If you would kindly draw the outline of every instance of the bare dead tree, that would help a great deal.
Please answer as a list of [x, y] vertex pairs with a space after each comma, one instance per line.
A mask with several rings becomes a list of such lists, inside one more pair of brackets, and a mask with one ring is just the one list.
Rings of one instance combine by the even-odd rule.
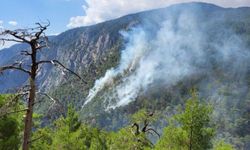
[[146, 117], [147, 117], [144, 121], [142, 125], [141, 123], [141, 126], [137, 123], [136, 122], [132, 124], [132, 128], [136, 127], [134, 128], [136, 129], [135, 131], [135, 135], [138, 135], [142, 133], [146, 134], [147, 133], [154, 134], [152, 133], [156, 134], [160, 139], [160, 135], [156, 130], [149, 126], [150, 124], [149, 120], [147, 119], [153, 116], [155, 114], [153, 113], [148, 113]]
[[143, 116], [142, 117], [141, 115], [139, 120], [137, 119], [135, 119], [139, 121], [134, 122], [131, 127], [132, 129], [132, 134], [134, 134], [134, 135], [139, 138], [137, 138], [137, 142], [142, 143], [147, 145], [148, 143], [152, 148], [154, 145], [148, 138], [144, 137], [146, 139], [141, 139], [141, 136], [139, 135], [144, 135], [148, 134], [148, 133], [152, 135], [157, 135], [160, 139], [160, 134], [154, 129], [151, 127], [150, 126], [150, 122], [151, 124], [154, 118], [154, 113], [152, 112], [145, 112]]
[[48, 47], [48, 38], [45, 33], [45, 31], [50, 25], [49, 20], [48, 23], [36, 23], [36, 25], [34, 28], [30, 28], [13, 30], [3, 30], [0, 34], [0, 41], [4, 43], [10, 41], [20, 43], [25, 43], [29, 45], [30, 49], [28, 50], [23, 50], [20, 55], [27, 57], [29, 57], [31, 61], [31, 64], [29, 64], [29, 68], [25, 67], [24, 66], [24, 62], [16, 62], [10, 65], [0, 67], [0, 73], [3, 73], [4, 71], [11, 70], [18, 70], [23, 72], [29, 75], [29, 83], [28, 98], [26, 114], [25, 119], [25, 123], [22, 148], [23, 150], [27, 150], [29, 149], [30, 137], [32, 130], [32, 121], [33, 107], [35, 103], [37, 91], [36, 82], [37, 74], [40, 68], [43, 64], [51, 64], [58, 67], [63, 68], [64, 71], [67, 71], [75, 75], [82, 81], [86, 83], [81, 77], [74, 72], [64, 66], [63, 64], [56, 60], [38, 60], [38, 53], [43, 49], [47, 47]]

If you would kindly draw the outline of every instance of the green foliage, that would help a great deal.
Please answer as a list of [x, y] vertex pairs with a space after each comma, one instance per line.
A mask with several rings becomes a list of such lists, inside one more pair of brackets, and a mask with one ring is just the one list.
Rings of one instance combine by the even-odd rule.
[[93, 129], [89, 127], [85, 126], [81, 126], [79, 129], [73, 132], [68, 132], [70, 131], [69, 128], [65, 127], [63, 127], [58, 130], [54, 134], [53, 142], [51, 146], [54, 149], [70, 150], [85, 149], [89, 149], [93, 150], [98, 149], [105, 149], [105, 141], [104, 143], [105, 138], [104, 134], [99, 130], [97, 129]]
[[139, 150], [148, 149], [152, 147], [152, 145], [148, 139], [147, 139], [146, 135], [142, 133], [136, 136], [132, 128], [128, 127], [127, 127], [120, 130], [116, 133], [111, 133], [109, 137], [109, 143], [108, 145], [109, 149], [114, 150]]
[[152, 123], [156, 121], [157, 121], [157, 116], [155, 114], [149, 115], [149, 114], [153, 112], [149, 112], [145, 109], [142, 109], [136, 112], [136, 113], [131, 116], [131, 122], [133, 123], [137, 123], [139, 124], [144, 123], [145, 119], [146, 120], [151, 123]]
[[32, 138], [33, 142], [31, 144], [31, 149], [38, 150], [43, 150], [50, 149], [52, 145], [53, 135], [53, 130], [47, 127], [45, 128], [37, 129], [36, 132], [33, 133]]
[[[94, 128], [92, 128], [81, 123], [78, 119], [78, 115], [75, 111], [71, 105], [68, 108], [66, 117], [61, 117], [55, 121], [53, 126], [49, 128], [49, 127], [38, 129], [33, 135], [32, 149], [37, 150], [49, 149], [54, 150], [87, 150], [85, 149], [92, 150], [98, 150], [115, 149], [113, 150], [122, 149], [135, 150], [150, 149], [153, 145], [147, 137], [146, 133], [142, 132], [137, 135], [134, 128], [130, 127], [126, 127], [121, 129], [117, 132], [112, 132], [108, 133], [104, 131]], [[141, 110], [132, 117], [137, 123], [144, 121], [142, 120], [148, 118], [145, 110]]]
[[214, 135], [214, 129], [210, 127], [209, 127], [211, 119], [211, 116], [212, 110], [210, 106], [205, 104], [201, 104], [195, 91], [193, 91], [192, 94], [192, 98], [188, 100], [187, 99], [185, 110], [182, 114], [176, 116], [177, 121], [181, 124], [181, 128], [187, 132], [189, 140], [189, 147], [194, 150], [204, 150], [210, 148], [212, 145], [211, 140]]
[[[157, 115], [155, 116], [144, 109], [140, 110], [131, 116], [131, 122], [138, 124], [137, 128], [133, 126], [124, 127], [117, 132], [108, 132], [87, 126], [80, 122], [77, 114], [72, 105], [68, 106], [67, 112], [65, 117], [61, 117], [55, 121], [52, 126], [39, 129], [33, 134], [31, 148], [35, 150], [48, 150], [46, 149], [55, 150], [100, 150], [145, 150], [149, 149], [162, 150], [185, 150], [189, 149], [196, 150], [204, 150], [212, 148], [212, 139], [214, 135], [214, 129], [211, 125], [211, 115], [212, 111], [211, 106], [201, 103], [198, 99], [196, 92], [194, 91], [191, 98], [186, 101], [185, 110], [179, 114], [176, 115], [170, 119], [169, 124], [164, 130], [162, 135], [155, 145], [150, 141], [146, 131], [144, 132], [145, 123], [149, 127], [151, 123], [157, 121]], [[233, 150], [232, 146], [221, 141], [214, 145], [214, 150]], [[39, 118], [38, 114], [37, 118]]]
[[[205, 43], [206, 53], [211, 62], [204, 60], [212, 69], [209, 73], [205, 72], [200, 74], [195, 74], [190, 77], [185, 78], [174, 85], [164, 88], [164, 85], [154, 86], [141, 95], [134, 101], [124, 107], [118, 108], [109, 112], [105, 112], [105, 105], [103, 99], [108, 94], [109, 86], [99, 93], [81, 112], [80, 118], [94, 126], [109, 130], [117, 130], [127, 125], [129, 122], [128, 116], [143, 108], [157, 110], [164, 114], [171, 116], [176, 113], [176, 105], [183, 105], [188, 95], [188, 90], [191, 86], [195, 86], [201, 89], [201, 95], [212, 103], [216, 103], [214, 110], [217, 124], [218, 134], [222, 135], [225, 139], [238, 143], [250, 144], [243, 139], [250, 134], [249, 113], [248, 108], [249, 104], [244, 103], [246, 93], [249, 89], [250, 82], [249, 73], [246, 74], [247, 79], [237, 72], [231, 73], [230, 66], [234, 66], [234, 61], [228, 62], [228, 66], [223, 67], [213, 60], [217, 52], [213, 45], [219, 45], [223, 43], [224, 37], [230, 38], [235, 35], [242, 40], [242, 49], [249, 49], [250, 45], [250, 22], [249, 11], [238, 9], [236, 10], [229, 10], [222, 13], [205, 13], [204, 15], [211, 15], [210, 19], [201, 21], [200, 25], [206, 35], [204, 45]], [[105, 33], [110, 33], [110, 44], [103, 54], [94, 54], [97, 56], [94, 60], [87, 58], [88, 62], [86, 67], [81, 66], [79, 71], [82, 77], [88, 81], [87, 85], [81, 83], [74, 77], [70, 77], [67, 81], [56, 88], [51, 89], [50, 94], [54, 97], [58, 98], [66, 109], [67, 104], [72, 102], [79, 110], [89, 90], [97, 79], [104, 75], [106, 70], [118, 65], [120, 57], [120, 51], [125, 46], [122, 43], [126, 44], [116, 32], [123, 28], [127, 28], [125, 19], [122, 23], [116, 24], [109, 23], [108, 29], [106, 24], [84, 29], [78, 29], [67, 34], [61, 34], [59, 42], [66, 46], [64, 50], [76, 52], [79, 56], [83, 56], [85, 52], [88, 53], [88, 48], [77, 43], [64, 41], [71, 41], [72, 37], [78, 38], [82, 32], [86, 31], [93, 42], [97, 41], [100, 34]], [[43, 103], [38, 107], [41, 113], [45, 112], [49, 106], [49, 100], [46, 100], [47, 104]], [[77, 57], [75, 63], [79, 67], [79, 59], [83, 57]], [[52, 115], [57, 116], [51, 118], [58, 118], [57, 114], [53, 113]], [[134, 22], [136, 15], [131, 18]], [[156, 128], [163, 128], [159, 124]], [[156, 21], [156, 24], [160, 25], [160, 22]], [[165, 110], [166, 106], [171, 109]], [[239, 85], [241, 81], [244, 85]], [[222, 18], [220, 14], [224, 14]], [[231, 32], [226, 32], [228, 30]]]
[[[14, 113], [14, 112], [22, 109], [23, 106], [18, 102], [18, 99], [15, 100], [15, 95], [0, 95], [0, 107], [2, 110], [4, 106], [5, 108], [6, 110], [6, 112], [1, 112], [7, 114], [3, 116], [0, 116], [0, 149], [3, 150], [16, 150], [20, 147], [21, 141], [21, 132], [23, 128], [22, 119], [23, 115], [24, 114], [20, 112]], [[8, 107], [5, 107], [6, 105], [8, 105]]]
[[67, 116], [64, 120], [69, 129], [70, 133], [71, 132], [75, 131], [80, 127], [81, 123], [78, 119], [79, 118], [78, 115], [74, 109], [72, 105], [69, 105], [68, 107]]
[[[130, 127], [129, 126], [121, 129], [117, 132], [114, 132], [110, 133], [108, 140], [108, 148], [111, 149], [115, 149], [113, 150], [119, 149], [124, 150], [122, 149], [131, 150], [137, 150], [152, 149], [154, 145], [153, 144], [148, 137], [149, 129], [153, 130], [154, 129], [150, 127], [152, 123], [156, 121], [158, 116], [154, 114], [156, 113], [150, 112], [149, 112], [145, 109], [141, 109], [130, 117], [131, 118], [130, 122], [134, 125]], [[154, 134], [153, 132], [150, 133]]]
[[211, 107], [205, 104], [201, 104], [198, 99], [198, 97], [195, 91], [193, 91], [192, 94], [192, 98], [188, 100], [187, 99], [185, 110], [180, 114], [174, 116], [174, 120], [176, 121], [179, 126], [180, 127], [177, 127], [173, 125], [172, 124], [165, 129], [164, 128], [164, 133], [162, 138], [159, 141], [156, 146], [158, 149], [163, 147], [167, 149], [182, 149], [203, 150], [208, 149], [212, 147], [212, 143], [211, 141], [214, 135], [214, 128], [210, 128], [210, 123], [211, 119], [210, 119], [212, 111]]
[[234, 150], [233, 146], [229, 144], [224, 142], [225, 141], [220, 141], [216, 143], [214, 147], [214, 150]]
[[82, 124], [81, 123], [78, 119], [78, 115], [71, 105], [68, 108], [68, 109], [66, 117], [62, 117], [56, 120], [53, 127], [49, 128], [38, 129], [33, 135], [33, 139], [37, 139], [39, 140], [33, 142], [32, 145], [32, 149], [36, 150], [45, 150], [49, 149], [54, 150], [86, 150], [84, 149], [94, 150], [99, 149], [97, 150], [102, 150], [106, 149], [106, 144], [105, 140], [106, 134], [105, 132], [95, 128], [92, 128]]
[[179, 127], [175, 127], [174, 125], [170, 125], [164, 129], [163, 134], [163, 135], [157, 143], [155, 147], [156, 150], [187, 150], [188, 148], [188, 135], [186, 131]]

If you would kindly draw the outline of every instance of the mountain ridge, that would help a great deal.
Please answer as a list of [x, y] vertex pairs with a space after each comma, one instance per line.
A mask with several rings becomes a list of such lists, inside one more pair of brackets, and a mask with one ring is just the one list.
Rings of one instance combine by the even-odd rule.
[[[175, 113], [180, 105], [183, 105], [184, 101], [189, 98], [188, 93], [189, 89], [196, 87], [199, 91], [201, 97], [215, 105], [217, 120], [221, 125], [219, 129], [225, 131], [229, 134], [224, 136], [222, 131], [218, 136], [226, 137], [234, 134], [233, 139], [242, 135], [235, 134], [239, 125], [237, 123], [237, 117], [241, 118], [248, 109], [247, 105], [250, 93], [249, 91], [250, 83], [250, 64], [247, 60], [250, 47], [250, 8], [224, 8], [209, 4], [201, 3], [185, 3], [164, 8], [152, 10], [125, 16], [91, 26], [75, 28], [64, 32], [52, 38], [50, 45], [50, 49], [45, 49], [43, 53], [39, 55], [39, 59], [56, 59], [82, 76], [88, 83], [87, 85], [80, 83], [78, 79], [68, 73], [64, 76], [60, 69], [56, 69], [49, 65], [45, 65], [43, 69], [39, 72], [38, 85], [41, 90], [45, 91], [62, 102], [65, 109], [69, 103], [73, 103], [77, 110], [80, 112], [82, 121], [107, 130], [116, 130], [128, 124], [128, 116], [142, 108], [146, 108], [155, 111], [159, 111], [166, 116], [170, 116]], [[172, 46], [174, 50], [177, 46], [182, 53], [176, 56], [182, 56], [186, 49], [191, 49], [195, 42], [195, 39], [201, 39], [202, 46], [200, 52], [204, 49], [205, 58], [195, 54], [191, 61], [198, 71], [175, 82], [167, 86], [164, 83], [164, 78], [157, 78], [156, 84], [151, 84], [146, 91], [139, 93], [136, 98], [131, 101], [127, 105], [106, 111], [106, 103], [110, 103], [113, 101], [105, 101], [105, 93], [112, 94], [112, 88], [126, 80], [125, 79], [131, 75], [136, 68], [128, 69], [121, 73], [113, 79], [114, 85], [110, 84], [105, 85], [103, 89], [98, 92], [95, 98], [82, 109], [81, 109], [91, 88], [95, 85], [95, 81], [102, 78], [108, 69], [120, 67], [122, 54], [131, 43], [129, 39], [132, 35], [136, 37], [141, 32], [135, 32], [136, 28], [145, 33], [145, 44], [149, 44], [149, 49], [158, 43], [153, 41], [162, 33], [168, 33], [169, 29], [161, 30], [166, 24], [170, 26], [174, 34], [173, 43], [176, 38], [181, 38], [180, 42], [188, 42], [178, 47], [178, 42]], [[19, 87], [27, 82], [27, 77], [20, 78], [21, 74], [17, 73], [7, 72], [0, 79], [0, 93], [6, 93], [6, 88]], [[0, 58], [5, 58], [0, 60], [1, 65], [13, 62], [16, 58], [20, 59], [17, 54], [13, 56], [12, 52], [16, 53], [19, 46], [16, 45], [10, 48], [0, 51]], [[46, 113], [47, 109], [50, 104], [46, 98], [38, 97], [44, 100], [44, 102], [36, 106], [36, 111], [46, 115], [45, 122], [61, 115], [55, 113], [58, 108], [56, 106], [51, 113]], [[202, 32], [202, 37], [191, 36], [184, 38], [182, 37], [191, 34], [188, 32], [197, 29], [198, 33]], [[219, 52], [226, 48], [230, 49], [229, 53], [224, 54]], [[193, 28], [192, 19], [194, 19], [197, 28]], [[181, 62], [185, 62], [184, 59], [190, 57], [181, 57]], [[163, 41], [163, 45], [167, 51], [169, 49]], [[235, 113], [234, 108], [240, 110], [240, 113]], [[8, 50], [11, 57], [6, 58]], [[162, 64], [156, 67], [161, 69]], [[230, 113], [236, 117], [231, 118]], [[13, 81], [13, 78], [18, 79], [18, 81]], [[124, 38], [124, 32], [128, 37]], [[191, 40], [193, 44], [187, 44]], [[156, 49], [150, 49], [149, 52], [153, 51]], [[165, 56], [164, 50], [161, 55]], [[193, 52], [188, 50], [188, 54]], [[165, 78], [170, 78], [167, 74]], [[229, 128], [227, 124], [231, 125]]]

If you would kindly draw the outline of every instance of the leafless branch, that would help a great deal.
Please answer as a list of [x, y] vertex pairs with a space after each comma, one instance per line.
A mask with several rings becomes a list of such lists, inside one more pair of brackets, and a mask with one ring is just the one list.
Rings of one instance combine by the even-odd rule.
[[148, 127], [149, 123], [146, 118], [144, 121], [144, 127], [142, 128], [142, 132], [146, 132], [147, 127]]
[[32, 54], [28, 51], [26, 49], [25, 51], [21, 51], [21, 55], [26, 55], [27, 56]]
[[38, 25], [40, 31], [35, 34], [36, 39], [39, 39], [42, 33], [44, 33], [44, 32], [47, 28], [48, 27], [50, 26], [50, 22], [48, 21], [47, 25], [41, 25], [41, 23], [36, 23], [36, 25]]
[[6, 102], [6, 103], [1, 106], [0, 111], [0, 117], [3, 116], [4, 116], [11, 113], [15, 113], [17, 111], [12, 112], [8, 112], [13, 109], [11, 108], [18, 102], [19, 98], [29, 93], [27, 92], [20, 92], [17, 94], [12, 98]]
[[45, 96], [51, 100], [53, 102], [49, 108], [48, 107], [48, 112], [57, 104], [59, 104], [63, 109], [63, 106], [61, 102], [57, 99], [54, 98], [48, 94], [43, 92], [38, 92], [36, 93], [44, 96]]
[[44, 135], [43, 135], [41, 136], [40, 136], [37, 138], [30, 140], [29, 143], [35, 142], [36, 141], [44, 137]]
[[55, 99], [46, 93], [40, 92], [37, 93], [45, 96], [49, 98], [53, 103], [49, 108], [48, 110], [49, 110], [55, 105], [58, 100]]
[[37, 50], [42, 49], [48, 47], [47, 44], [45, 45], [40, 45], [37, 47], [36, 48]]
[[28, 74], [32, 73], [31, 72], [25, 69], [19, 65], [20, 66], [16, 66], [15, 64], [12, 64], [12, 65], [0, 67], [0, 73], [2, 73], [7, 70], [18, 70]]
[[18, 113], [23, 112], [28, 110], [26, 109], [23, 109], [19, 110], [10, 112], [2, 113], [0, 114], [0, 118], [1, 118], [7, 115], [15, 113]]
[[[30, 43], [30, 42], [27, 38], [26, 40], [27, 34], [26, 35], [25, 31], [20, 32], [17, 30], [12, 31], [10, 30], [6, 30], [1, 33], [0, 34], [1, 35], [9, 35], [15, 38], [15, 39], [12, 39], [12, 41], [15, 41], [16, 40], [16, 42], [23, 43]], [[2, 41], [11, 41], [11, 39], [1, 38]]]
[[139, 135], [140, 133], [139, 129], [139, 125], [136, 123], [135, 123], [131, 126], [133, 127], [131, 128], [136, 127], [136, 130], [135, 135]]
[[153, 128], [149, 128], [145, 131], [147, 132], [152, 131], [156, 134], [157, 134], [160, 139], [160, 134], [155, 130]]
[[66, 67], [61, 63], [57, 60], [45, 60], [37, 62], [37, 65], [45, 64], [46, 63], [51, 64], [55, 66], [59, 66], [71, 73], [76, 76], [82, 81], [86, 84], [88, 83], [82, 79], [78, 74]]
[[[15, 42], [22, 43], [24, 41], [14, 39], [0, 38], [0, 41], [6, 42], [5, 41]], [[3, 45], [5, 44], [4, 42]]]
[[[144, 120], [143, 124], [134, 123], [132, 126], [133, 127], [131, 128], [136, 127], [136, 130], [135, 135], [138, 135], [142, 133], [146, 134], [147, 133], [153, 134], [154, 133], [158, 135], [159, 138], [160, 136], [160, 135], [157, 131], [152, 128], [149, 127], [149, 123], [150, 123], [148, 119], [148, 118], [153, 116], [155, 114], [152, 112], [147, 114], [147, 118]], [[150, 132], [151, 131], [153, 132]]]
[[29, 74], [31, 73], [29, 71], [19, 67], [11, 66], [5, 66], [0, 68], [0, 73], [1, 73], [6, 70], [14, 70], [12, 69], [16, 70], [19, 70]]
[[[31, 67], [27, 71], [22, 65], [22, 61], [8, 66], [0, 67], [0, 73], [2, 73], [6, 70], [19, 70], [23, 72], [28, 73], [30, 79], [29, 81], [29, 85], [30, 87], [28, 91], [27, 103], [28, 108], [26, 112], [24, 132], [23, 143], [23, 150], [29, 150], [30, 136], [32, 132], [32, 121], [33, 107], [36, 102], [36, 81], [39, 69], [39, 65], [47, 63], [55, 65], [60, 67], [81, 79], [84, 83], [87, 83], [77, 74], [73, 71], [64, 66], [63, 64], [56, 60], [44, 61], [38, 61], [38, 54], [39, 50], [44, 49], [42, 48], [48, 47], [48, 39], [45, 33], [45, 31], [48, 27], [50, 24], [49, 20], [47, 24], [36, 23], [36, 27], [35, 28], [31, 28], [12, 30], [5, 30], [2, 32], [0, 32], [0, 41], [3, 41], [3, 43], [6, 41], [12, 41], [20, 43], [27, 43], [30, 47], [30, 52], [29, 50], [21, 51], [21, 54], [26, 56], [30, 56], [31, 63], [29, 67]], [[43, 95], [44, 95], [50, 99], [53, 102], [49, 109], [50, 109], [56, 105], [57, 103], [60, 104], [60, 102], [56, 99], [52, 98], [52, 97], [45, 93], [39, 93]]]
[[[3, 38], [0, 38], [0, 42], [1, 40], [3, 43], [3, 44], [7, 41], [11, 41], [21, 43], [25, 43], [30, 44], [34, 41], [36, 41], [42, 38], [42, 37], [45, 38], [46, 41], [47, 38], [44, 32], [50, 25], [50, 23], [48, 20], [47, 23], [44, 25], [40, 23], [36, 23], [37, 27], [24, 29], [9, 30], [5, 30], [2, 32], [0, 32], [0, 36], [3, 36]], [[43, 44], [45, 45], [39, 46], [38, 45], [37, 50], [42, 48], [47, 47], [47, 44]], [[9, 38], [6, 36], [10, 36], [14, 38]]]

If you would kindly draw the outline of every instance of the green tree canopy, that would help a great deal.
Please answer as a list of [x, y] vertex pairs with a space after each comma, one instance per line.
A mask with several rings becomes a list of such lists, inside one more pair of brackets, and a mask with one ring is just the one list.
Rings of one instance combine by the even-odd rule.
[[13, 95], [0, 95], [0, 112], [1, 110], [0, 117], [0, 149], [3, 150], [16, 150], [20, 147], [21, 141], [21, 132], [23, 128], [23, 122], [22, 124], [23, 118], [23, 114], [21, 110], [24, 108], [18, 100], [20, 99], [17, 96]]
[[164, 148], [168, 150], [176, 149], [203, 150], [208, 149], [212, 147], [212, 139], [214, 135], [214, 128], [210, 126], [212, 109], [209, 105], [201, 103], [198, 98], [197, 94], [194, 90], [192, 93], [192, 98], [188, 99], [185, 106], [185, 110], [180, 114], [174, 116], [174, 121], [176, 122], [177, 126], [171, 125], [167, 127], [164, 131], [163, 136], [159, 141], [156, 146], [157, 149], [162, 149]]

